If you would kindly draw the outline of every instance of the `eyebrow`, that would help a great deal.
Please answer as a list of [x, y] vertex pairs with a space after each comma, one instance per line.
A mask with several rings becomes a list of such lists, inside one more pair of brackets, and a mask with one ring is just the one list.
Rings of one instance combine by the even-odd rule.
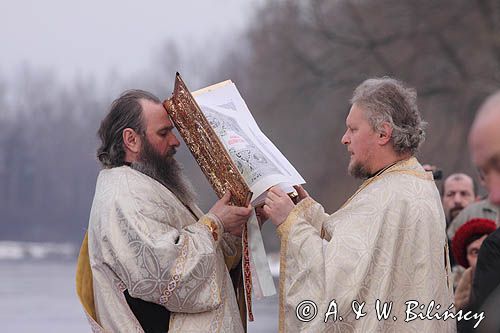
[[488, 168], [486, 169], [492, 168], [496, 170], [500, 170], [500, 153], [498, 153], [488, 159], [485, 164], [483, 168], [483, 169]]
[[172, 124], [171, 126], [167, 126], [163, 127], [156, 131], [159, 132], [166, 131], [170, 131], [174, 129], [174, 127]]

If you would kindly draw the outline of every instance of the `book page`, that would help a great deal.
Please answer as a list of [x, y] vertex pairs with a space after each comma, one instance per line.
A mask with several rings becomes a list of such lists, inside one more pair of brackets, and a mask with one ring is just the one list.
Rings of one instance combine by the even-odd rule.
[[276, 147], [261, 131], [236, 87], [231, 81], [227, 81], [205, 88], [193, 93], [195, 99], [210, 124], [225, 147], [243, 177], [253, 193], [252, 202], [254, 206], [263, 203], [264, 194], [270, 187], [278, 185], [286, 192], [293, 192], [293, 185], [306, 183], [305, 181], [290, 163]]

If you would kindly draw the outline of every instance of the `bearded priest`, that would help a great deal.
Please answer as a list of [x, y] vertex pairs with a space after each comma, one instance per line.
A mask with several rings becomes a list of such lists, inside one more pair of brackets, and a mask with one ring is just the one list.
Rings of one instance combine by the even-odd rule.
[[100, 332], [244, 332], [243, 326], [229, 271], [237, 266], [241, 256], [241, 231], [251, 212], [251, 207], [238, 207], [229, 205], [230, 193], [221, 198], [206, 215], [196, 206], [195, 193], [174, 156], [180, 143], [173, 131], [174, 127], [160, 100], [149, 92], [129, 89], [114, 101], [98, 132], [101, 143], [97, 155], [103, 167], [99, 174], [89, 220], [88, 235], [84, 239], [78, 262], [77, 275], [77, 291], [93, 331]]

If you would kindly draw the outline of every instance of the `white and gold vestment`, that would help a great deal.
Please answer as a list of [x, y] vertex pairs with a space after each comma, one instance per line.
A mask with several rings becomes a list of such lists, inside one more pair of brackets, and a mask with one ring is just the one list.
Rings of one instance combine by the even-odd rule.
[[[446, 224], [440, 196], [430, 173], [426, 173], [414, 157], [397, 163], [364, 182], [358, 190], [341, 209], [331, 215], [325, 214], [323, 207], [309, 197], [301, 201], [277, 230], [281, 240], [280, 305], [280, 332], [452, 332], [456, 330], [454, 319], [442, 320], [414, 320], [405, 322], [407, 308], [405, 302], [415, 300], [426, 306], [433, 300], [441, 306], [438, 312], [444, 311], [453, 303], [452, 286], [445, 229]], [[308, 323], [297, 319], [296, 306], [304, 300], [314, 301], [317, 306], [317, 316]], [[392, 302], [392, 311], [387, 320], [377, 320], [375, 306], [377, 299], [382, 302]], [[365, 303], [363, 310], [367, 315], [356, 320], [351, 306], [354, 300]], [[325, 315], [333, 299], [337, 307], [337, 322], [331, 316], [324, 323]], [[426, 310], [414, 309], [425, 313]]]
[[155, 180], [127, 166], [101, 170], [98, 178], [89, 223], [88, 234], [81, 249], [77, 273], [77, 290], [94, 332], [144, 332], [127, 304], [124, 294], [125, 289], [133, 297], [162, 305], [171, 312], [169, 332], [244, 332], [231, 279], [226, 264], [231, 268], [238, 263], [241, 255], [241, 240], [226, 233], [215, 238], [208, 226], [212, 221], [210, 215], [203, 215], [199, 208], [193, 205], [188, 208], [167, 188]]

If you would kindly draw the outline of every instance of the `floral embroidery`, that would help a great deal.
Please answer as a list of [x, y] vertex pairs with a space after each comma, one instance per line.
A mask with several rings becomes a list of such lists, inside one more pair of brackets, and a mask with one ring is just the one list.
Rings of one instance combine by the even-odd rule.
[[180, 279], [188, 253], [188, 242], [185, 238], [181, 251], [180, 255], [176, 261], [174, 273], [171, 279], [167, 285], [166, 290], [162, 294], [159, 301], [163, 305], [167, 303], [173, 292], [176, 288]]

